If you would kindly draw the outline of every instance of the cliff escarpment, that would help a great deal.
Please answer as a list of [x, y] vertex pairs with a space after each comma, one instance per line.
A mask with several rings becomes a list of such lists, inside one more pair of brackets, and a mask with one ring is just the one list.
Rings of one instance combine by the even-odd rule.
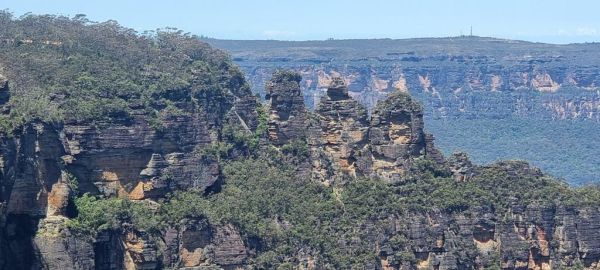
[[[526, 159], [550, 173], [576, 184], [596, 181], [600, 173], [598, 169], [600, 149], [589, 142], [599, 139], [600, 99], [598, 90], [600, 70], [598, 65], [600, 49], [598, 44], [580, 44], [558, 45], [478, 37], [454, 37], [393, 40], [389, 39], [306, 41], [235, 41], [206, 39], [210, 44], [228, 51], [233, 55], [234, 62], [240, 66], [254, 91], [262, 95], [265, 83], [273, 71], [283, 67], [299, 72], [303, 78], [300, 84], [307, 107], [316, 109], [322, 97], [327, 95], [327, 88], [333, 77], [343, 77], [351, 96], [371, 112], [377, 103], [396, 91], [408, 92], [423, 104], [427, 130], [437, 135], [439, 147], [448, 155], [456, 150], [468, 151], [476, 162], [483, 163], [512, 158]], [[523, 144], [532, 146], [524, 149]]]
[[390, 93], [369, 110], [352, 97], [348, 79], [335, 75], [328, 79], [326, 92], [313, 112], [306, 107], [302, 95], [302, 75], [289, 70], [276, 70], [266, 82], [266, 104], [253, 95], [241, 72], [226, 55], [194, 37], [172, 29], [141, 35], [112, 22], [93, 23], [80, 16], [73, 18], [31, 15], [16, 19], [0, 11], [0, 163], [0, 269], [484, 269], [597, 269], [600, 265], [600, 190], [596, 187], [572, 188], [523, 161], [505, 161], [483, 166], [473, 164], [465, 153], [445, 157], [435, 148], [433, 136], [424, 131], [424, 108], [402, 89]]
[[[372, 108], [389, 93], [396, 90], [407, 91], [423, 99], [427, 115], [433, 118], [482, 117], [504, 117], [508, 115], [529, 115], [534, 114], [555, 119], [565, 119], [580, 118], [598, 120], [598, 97], [596, 91], [599, 84], [597, 58], [600, 47], [595, 44], [556, 45], [476, 37], [457, 37], [453, 38], [392, 40], [388, 39], [368, 40], [290, 41], [235, 41], [206, 39], [214, 46], [228, 50], [247, 75], [249, 80], [259, 93], [265, 92], [263, 86], [272, 71], [278, 67], [284, 67], [296, 70], [306, 79], [301, 84], [308, 107], [316, 107], [320, 96], [324, 95], [332, 76], [339, 75], [347, 81], [351, 95], [368, 108]], [[577, 95], [561, 94], [560, 89], [578, 88]], [[492, 100], [503, 100], [501, 104], [492, 104]], [[490, 105], [499, 107], [490, 110]]]
[[[46, 16], [32, 16], [17, 21], [6, 17], [10, 14], [2, 13], [2, 42], [0, 46], [0, 86], [2, 113], [0, 117], [2, 132], [0, 136], [1, 204], [0, 269], [123, 269], [160, 267], [163, 249], [154, 241], [157, 235], [147, 235], [122, 224], [107, 227], [101, 231], [85, 231], [85, 224], [69, 222], [73, 217], [92, 214], [78, 201], [84, 193], [87, 198], [118, 198], [125, 201], [158, 201], [175, 190], [193, 190], [199, 194], [219, 189], [222, 179], [217, 158], [204, 152], [210, 146], [230, 139], [237, 134], [252, 133], [258, 126], [258, 104], [239, 70], [229, 62], [227, 55], [179, 32], [162, 31], [153, 36], [141, 36], [112, 22], [99, 24], [80, 19]], [[233, 227], [205, 225], [210, 235], [201, 234], [203, 245], [216, 246], [215, 257], [224, 256], [224, 264], [243, 261], [223, 255], [240, 245], [239, 236]], [[171, 241], [177, 242], [186, 229], [172, 231]], [[31, 20], [46, 26], [45, 30], [29, 28]], [[114, 211], [125, 207], [117, 204], [104, 211]], [[238, 154], [246, 151], [246, 145], [237, 145]], [[102, 219], [89, 222], [102, 223]]]

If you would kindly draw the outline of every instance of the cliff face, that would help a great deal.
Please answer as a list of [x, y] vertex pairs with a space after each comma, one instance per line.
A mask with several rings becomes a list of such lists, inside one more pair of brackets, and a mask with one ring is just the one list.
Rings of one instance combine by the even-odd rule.
[[[398, 182], [411, 165], [411, 159], [422, 155], [436, 153], [427, 153], [423, 119], [422, 108], [417, 103], [413, 102], [407, 94], [401, 93], [392, 93], [386, 100], [379, 102], [372, 112], [371, 121], [371, 127], [369, 133], [369, 140], [373, 157], [372, 171], [376, 175], [391, 182]], [[433, 141], [428, 142], [433, 150]]]
[[[548, 179], [539, 170], [520, 162], [506, 162], [487, 167], [473, 165], [466, 156], [458, 154], [446, 161], [433, 144], [433, 137], [424, 132], [423, 109], [406, 92], [400, 79], [395, 90], [370, 111], [353, 98], [353, 82], [349, 77], [332, 72], [319, 82], [327, 89], [314, 113], [306, 109], [301, 93], [303, 81], [300, 75], [289, 71], [277, 71], [266, 86], [268, 104], [260, 106], [240, 72], [221, 54], [193, 38], [169, 32], [154, 38], [142, 38], [111, 23], [98, 24], [65, 18], [24, 18], [62, 26], [50, 28], [60, 37], [77, 41], [78, 47], [45, 39], [9, 39], [0, 45], [0, 77], [0, 269], [270, 269], [278, 266], [307, 269], [361, 268], [372, 269], [472, 269], [498, 265], [505, 269], [544, 269], [579, 266], [595, 269], [600, 265], [600, 215], [596, 201], [574, 207], [560, 195], [576, 192]], [[30, 79], [36, 71], [54, 72], [53, 67], [63, 72], [53, 74], [71, 80]], [[41, 55], [45, 65], [36, 65], [37, 61], [17, 61], [15, 51]], [[550, 91], [556, 86], [544, 75], [535, 81], [538, 88]], [[22, 31], [9, 17], [0, 31]], [[418, 80], [433, 92], [429, 76]], [[74, 39], [73, 34], [88, 31], [88, 35]], [[526, 188], [534, 181], [541, 191]], [[532, 199], [551, 203], [539, 205], [525, 199]], [[470, 196], [480, 200], [471, 208]], [[250, 166], [232, 166], [250, 160]], [[105, 74], [102, 63], [113, 68]], [[489, 191], [508, 190], [506, 195]], [[525, 192], [515, 192], [523, 184]], [[386, 83], [377, 79], [378, 88]], [[92, 41], [100, 33], [106, 36]], [[88, 114], [84, 118], [72, 112]], [[31, 27], [28, 20], [21, 27]]]
[[[398, 232], [407, 233], [407, 237], [415, 250], [417, 269], [437, 268], [442, 269], [473, 269], [490, 263], [499, 262], [502, 269], [558, 269], [575, 267], [578, 261], [586, 269], [597, 269], [599, 261], [598, 250], [595, 238], [597, 237], [592, 224], [597, 217], [597, 208], [589, 209], [550, 208], [532, 205], [525, 207], [515, 205], [511, 212], [499, 220], [498, 214], [488, 209], [452, 215], [445, 215], [437, 213], [415, 217], [403, 228], [395, 227]], [[384, 262], [395, 251], [384, 245], [380, 254]], [[586, 237], [581, 237], [584, 232], [591, 233]]]
[[315, 173], [325, 181], [330, 181], [334, 178], [355, 177], [361, 174], [368, 165], [368, 157], [363, 149], [367, 143], [368, 135], [368, 121], [366, 109], [348, 96], [348, 91], [343, 81], [339, 78], [334, 78], [327, 90], [327, 95], [323, 97], [321, 102], [315, 111], [319, 118], [320, 133], [311, 147], [317, 150], [319, 156], [323, 157], [326, 161], [322, 162], [317, 159], [313, 160]]
[[[199, 109], [188, 118], [175, 118], [162, 123], [168, 128], [158, 131], [150, 128], [141, 114], [135, 121], [124, 124], [111, 123], [101, 128], [80, 123], [51, 124], [40, 122], [29, 123], [10, 136], [2, 137], [2, 210], [0, 262], [4, 269], [159, 269], [171, 267], [217, 267], [235, 269], [248, 267], [255, 247], [233, 224], [210, 224], [207, 219], [183, 219], [175, 226], [158, 231], [142, 231], [126, 224], [99, 232], [95, 237], [76, 234], [65, 223], [77, 214], [72, 201], [76, 191], [111, 197], [129, 198], [151, 206], [172, 191], [193, 189], [201, 193], [220, 181], [219, 163], [196, 151], [223, 140], [213, 136], [207, 127], [223, 128], [209, 123], [213, 109], [207, 107]], [[600, 247], [597, 232], [600, 214], [596, 207], [583, 207], [525, 205], [517, 199], [511, 199], [509, 212], [499, 212], [488, 207], [454, 213], [441, 211], [414, 213], [409, 218], [390, 214], [384, 221], [372, 219], [369, 247], [377, 252], [377, 260], [368, 266], [374, 269], [472, 269], [500, 262], [502, 269], [556, 269], [558, 264], [568, 267], [579, 264], [593, 270], [600, 262]], [[426, 157], [436, 159], [442, 167], [446, 163], [435, 150], [432, 138], [423, 132], [423, 109], [405, 93], [398, 91], [379, 103], [369, 117], [364, 107], [350, 97], [344, 81], [337, 77], [332, 77], [327, 95], [314, 113], [306, 110], [300, 100], [297, 74], [275, 75], [268, 87], [269, 95], [266, 138], [280, 149], [297, 140], [307, 140], [314, 179], [344, 189], [344, 184], [362, 176], [381, 178], [391, 183], [401, 184], [414, 160]], [[260, 121], [244, 117], [258, 115], [256, 106], [243, 97], [232, 99], [225, 118], [244, 132]], [[464, 155], [457, 155], [447, 161], [457, 182], [470, 181], [486, 169], [472, 165]], [[509, 163], [501, 168], [506, 174], [543, 176], [539, 171], [526, 165]], [[308, 269], [320, 269], [317, 262], [309, 256]]]
[[[598, 111], [599, 99], [597, 91], [599, 70], [596, 62], [600, 47], [594, 44], [553, 45], [474, 37], [460, 37], [440, 39], [375, 40], [355, 40], [288, 42], [206, 40], [215, 46], [230, 51], [236, 62], [245, 72], [249, 81], [260, 94], [264, 92], [263, 84], [276, 67], [284, 67], [298, 71], [303, 75], [302, 89], [308, 106], [315, 108], [333, 76], [342, 76], [347, 83], [350, 95], [368, 108], [372, 108], [389, 93], [396, 90], [409, 91], [424, 102], [427, 117], [452, 119], [459, 117], [500, 117], [510, 115], [539, 115], [555, 119], [586, 119], [599, 120]], [[575, 95], [558, 91], [566, 88], [579, 89]]]
[[[508, 210], [504, 212], [489, 206], [482, 206], [472, 210], [453, 213], [440, 211], [413, 213], [409, 218], [390, 215], [382, 221], [378, 220], [366, 221], [372, 228], [369, 235], [370, 247], [376, 250], [379, 261], [369, 267], [376, 269], [476, 269], [498, 263], [502, 269], [556, 269], [576, 267], [594, 269], [600, 266], [600, 256], [596, 243], [595, 220], [599, 218], [597, 207], [573, 207], [560, 204], [551, 206], [533, 204], [525, 205], [516, 198], [507, 198]], [[360, 176], [376, 177], [391, 183], [402, 181], [413, 160], [426, 157], [436, 160], [447, 167], [455, 182], [470, 182], [490, 168], [473, 165], [464, 153], [457, 153], [445, 161], [434, 147], [432, 136], [423, 132], [423, 114], [420, 105], [412, 101], [407, 94], [400, 91], [391, 94], [377, 105], [369, 118], [362, 106], [348, 96], [345, 83], [340, 77], [332, 77], [325, 96], [313, 114], [318, 119], [317, 128], [307, 130], [314, 179], [343, 188], [343, 180], [350, 181]], [[539, 178], [545, 177], [539, 170], [521, 162], [508, 162], [497, 165], [496, 174], [505, 174], [509, 178], [517, 179], [523, 175]], [[271, 82], [269, 88], [283, 89], [287, 87], [294, 93], [298, 92], [295, 78], [288, 81]], [[296, 110], [286, 111], [291, 118], [297, 115], [306, 116], [306, 110], [298, 104]], [[299, 129], [296, 138], [303, 138], [307, 135]], [[271, 137], [277, 143], [277, 137]]]
[[292, 142], [293, 140], [306, 139], [306, 128], [308, 125], [308, 112], [305, 107], [300, 86], [301, 77], [299, 74], [280, 71], [273, 74], [272, 79], [266, 84], [266, 97], [269, 114], [268, 128], [270, 141], [277, 145], [281, 145]]
[[[263, 95], [265, 82], [274, 69], [284, 67], [299, 72], [303, 78], [300, 85], [308, 108], [317, 108], [321, 98], [327, 95], [327, 88], [333, 77], [341, 77], [347, 84], [349, 95], [372, 112], [377, 103], [396, 91], [408, 92], [422, 104], [427, 130], [438, 137], [438, 144], [443, 153], [450, 154], [456, 150], [467, 151], [477, 163], [493, 162], [498, 159], [525, 159], [554, 175], [575, 184], [597, 181], [600, 149], [596, 147], [556, 144], [550, 141], [584, 141], [595, 140], [600, 129], [597, 123], [600, 119], [600, 95], [598, 91], [600, 69], [598, 65], [600, 50], [599, 44], [555, 45], [476, 37], [458, 37], [454, 38], [392, 40], [345, 40], [289, 42], [283, 41], [232, 41], [207, 39], [206, 41], [231, 53], [236, 64], [241, 67], [254, 91]], [[554, 158], [564, 152], [570, 161], [557, 163]], [[514, 145], [515, 140], [532, 146], [526, 149]]]
[[[201, 101], [209, 106], [200, 106], [180, 115], [168, 118], [161, 122], [162, 129], [153, 128], [144, 114], [135, 115], [133, 120], [120, 123], [69, 123], [53, 124], [36, 121], [25, 124], [11, 134], [3, 134], [0, 138], [0, 269], [153, 269], [175, 266], [195, 266], [215, 263], [226, 268], [242, 264], [246, 257], [246, 251], [239, 234], [233, 226], [213, 226], [206, 223], [202, 229], [193, 222], [207, 222], [202, 220], [182, 221], [181, 227], [165, 231], [167, 238], [125, 227], [103, 231], [95, 238], [73, 234], [65, 223], [78, 214], [73, 201], [76, 191], [80, 194], [87, 193], [102, 197], [118, 197], [133, 200], [157, 200], [176, 190], [195, 190], [200, 193], [219, 184], [220, 170], [217, 161], [200, 153], [205, 148], [221, 140], [220, 134], [224, 124], [252, 129], [257, 128], [257, 101], [242, 83], [237, 87], [227, 88], [228, 92], [215, 93]], [[0, 92], [8, 92], [9, 81], [4, 80]], [[170, 253], [162, 255], [168, 245]], [[1, 105], [8, 101], [8, 95]]]

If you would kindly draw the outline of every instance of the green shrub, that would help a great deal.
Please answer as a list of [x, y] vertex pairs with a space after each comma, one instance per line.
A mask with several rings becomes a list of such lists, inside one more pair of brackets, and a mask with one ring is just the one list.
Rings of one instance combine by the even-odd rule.
[[120, 221], [124, 219], [128, 216], [127, 205], [129, 203], [122, 199], [98, 199], [95, 197], [88, 194], [85, 194], [74, 201], [77, 208], [78, 214], [77, 218], [69, 220], [67, 224], [69, 228], [77, 232], [91, 234], [95, 234], [100, 231], [106, 229], [118, 228], [121, 224]]
[[306, 140], [300, 139], [296, 139], [298, 140], [293, 140], [285, 145], [281, 146], [281, 151], [285, 154], [290, 155], [296, 157], [300, 159], [305, 159], [309, 157], [309, 149]]
[[86, 193], [82, 196], [75, 199], [75, 204], [78, 213], [76, 218], [71, 219], [67, 222], [67, 226], [75, 232], [82, 234], [94, 235], [102, 230], [111, 229], [118, 229], [124, 223], [131, 223], [136, 229], [148, 231], [157, 230], [162, 227], [162, 222], [161, 217], [156, 215], [156, 211], [152, 206], [150, 202], [143, 201], [135, 202], [125, 199], [115, 198], [99, 199]]
[[405, 262], [412, 263], [416, 263], [417, 261], [416, 257], [412, 251], [401, 251], [394, 254], [394, 259], [399, 262]]

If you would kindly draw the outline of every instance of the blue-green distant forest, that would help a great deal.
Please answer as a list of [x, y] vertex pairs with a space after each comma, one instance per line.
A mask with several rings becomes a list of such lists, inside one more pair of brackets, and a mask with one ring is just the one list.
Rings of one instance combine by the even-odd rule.
[[446, 155], [458, 150], [466, 152], [477, 163], [488, 163], [501, 159], [522, 159], [542, 168], [547, 172], [557, 177], [565, 179], [574, 179], [570, 183], [579, 184], [594, 182], [600, 180], [600, 161], [597, 155], [600, 138], [600, 125], [589, 121], [573, 121], [531, 120], [516, 117], [504, 119], [455, 119], [451, 120], [431, 119], [425, 122], [428, 130], [435, 130], [437, 146], [442, 149]]
[[[597, 94], [595, 91], [586, 91], [570, 88], [561, 88], [556, 93], [518, 92], [497, 93], [481, 92], [471, 92], [455, 99], [460, 100], [468, 100], [473, 107], [479, 106], [478, 111], [445, 118], [440, 116], [422, 93], [416, 94], [429, 108], [430, 117], [426, 117], [426, 126], [429, 132], [435, 135], [437, 145], [447, 156], [457, 151], [466, 152], [475, 163], [482, 164], [511, 159], [526, 160], [535, 166], [542, 168], [545, 172], [574, 185], [597, 183], [600, 178], [600, 123], [593, 119], [567, 117], [563, 119], [553, 118], [542, 104], [552, 100], [564, 100], [568, 102], [575, 100], [593, 100]], [[513, 101], [518, 99], [530, 101], [521, 108], [517, 108]], [[448, 102], [458, 104], [456, 100]]]

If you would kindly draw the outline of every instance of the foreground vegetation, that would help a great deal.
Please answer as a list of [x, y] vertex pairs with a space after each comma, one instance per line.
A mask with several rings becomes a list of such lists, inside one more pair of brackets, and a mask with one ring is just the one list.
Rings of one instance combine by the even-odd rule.
[[[157, 231], [169, 226], [178, 226], [181, 220], [192, 218], [205, 218], [212, 224], [232, 224], [240, 229], [246, 242], [259, 252], [252, 264], [261, 269], [272, 269], [298, 263], [295, 254], [304, 253], [313, 256], [330, 268], [347, 269], [372, 262], [377, 256], [372, 246], [373, 228], [382, 228], [390, 217], [400, 218], [431, 212], [456, 213], [473, 211], [482, 207], [501, 213], [509, 211], [512, 202], [517, 202], [521, 205], [568, 206], [597, 205], [600, 200], [600, 188], [571, 188], [566, 184], [543, 175], [526, 163], [517, 161], [503, 162], [483, 167], [476, 177], [466, 182], [455, 182], [446, 168], [426, 159], [418, 161], [413, 167], [405, 182], [391, 185], [375, 179], [360, 179], [352, 181], [342, 188], [331, 188], [309, 180], [296, 177], [294, 165], [280, 163], [278, 158], [263, 156], [228, 162], [224, 167], [225, 183], [220, 193], [204, 195], [192, 192], [176, 192], [159, 204], [150, 204], [146, 202], [133, 202], [116, 198], [99, 200], [86, 195], [77, 199], [78, 217], [70, 221], [71, 228], [78, 232], [92, 233], [127, 222], [142, 230]], [[414, 261], [411, 244], [402, 233], [387, 241], [396, 254], [390, 258], [394, 261]]]

